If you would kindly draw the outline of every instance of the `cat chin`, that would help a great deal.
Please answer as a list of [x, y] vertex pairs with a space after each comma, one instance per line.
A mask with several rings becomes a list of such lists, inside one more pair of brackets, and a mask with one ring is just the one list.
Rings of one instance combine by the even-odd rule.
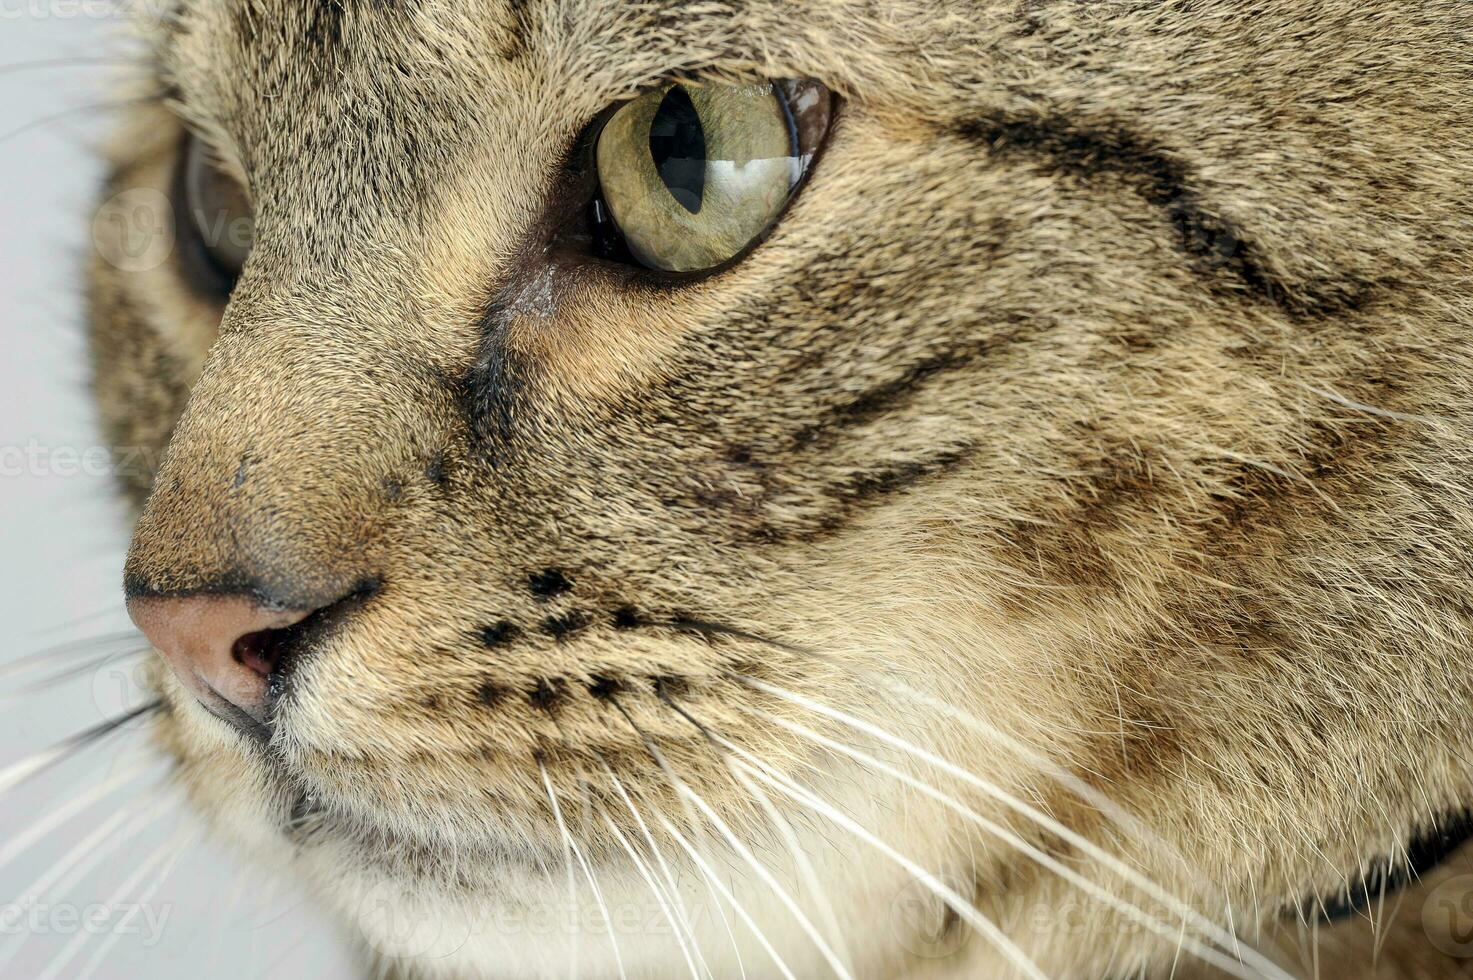
[[[570, 861], [561, 850], [530, 861], [525, 854], [475, 857], [446, 847], [434, 872], [414, 868], [406, 853], [385, 841], [370, 855], [361, 840], [324, 833], [294, 852], [286, 870], [303, 879], [368, 960], [398, 968], [388, 975], [432, 978], [621, 976], [671, 977], [693, 975], [779, 977], [774, 952], [795, 977], [837, 975], [809, 931], [742, 858], [708, 838], [694, 841], [701, 860], [715, 872], [714, 885], [697, 863], [662, 841], [663, 868], [647, 856], [642, 870], [608, 852], [578, 851]], [[975, 973], [975, 957], [988, 951], [975, 937], [937, 951], [930, 935], [947, 932], [945, 911], [902, 869], [846, 842], [807, 842], [811, 869], [831, 907], [832, 918], [807, 890], [780, 840], [759, 850], [762, 861], [789, 895], [801, 896], [801, 907], [812, 928], [829, 938], [828, 920], [839, 925], [829, 948], [852, 965], [852, 976], [1004, 976], [1006, 971]], [[881, 831], [899, 847], [913, 849], [927, 836], [916, 826], [925, 816], [917, 811]]]
[[[750, 875], [723, 874], [721, 880], [747, 916], [739, 916], [725, 900], [717, 909], [703, 880], [684, 869], [674, 869], [679, 890], [673, 903], [663, 875], [659, 897], [637, 874], [599, 872], [596, 894], [579, 868], [574, 869], [572, 893], [563, 868], [535, 872], [509, 870], [498, 888], [482, 895], [455, 897], [424, 883], [410, 884], [387, 878], [340, 883], [331, 902], [370, 960], [395, 963], [405, 975], [417, 977], [612, 977], [625, 976], [678, 977], [703, 964], [714, 976], [782, 976], [773, 952], [796, 977], [833, 975], [823, 956], [796, 918]], [[841, 910], [844, 921], [868, 920], [873, 927], [844, 929], [856, 976], [889, 973], [864, 967], [891, 960], [887, 903], [873, 897], [864, 905]], [[854, 895], [842, 878], [830, 882], [830, 894]], [[887, 884], [867, 894], [890, 892]]]

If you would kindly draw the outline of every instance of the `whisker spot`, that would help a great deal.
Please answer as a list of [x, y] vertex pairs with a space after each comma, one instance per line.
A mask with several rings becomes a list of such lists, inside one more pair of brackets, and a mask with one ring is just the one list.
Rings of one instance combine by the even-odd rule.
[[572, 584], [561, 570], [556, 568], [548, 568], [529, 577], [529, 583], [531, 592], [540, 599], [549, 599], [569, 592], [572, 588]]
[[515, 625], [509, 621], [503, 620], [493, 625], [483, 628], [480, 635], [483, 645], [488, 648], [493, 648], [506, 645], [515, 639], [520, 631]]
[[529, 701], [535, 707], [545, 711], [550, 711], [554, 709], [561, 698], [563, 685], [561, 681], [541, 679], [529, 694]]
[[548, 617], [542, 624], [542, 631], [561, 642], [589, 626], [589, 619], [586, 614], [575, 611], [558, 616]]

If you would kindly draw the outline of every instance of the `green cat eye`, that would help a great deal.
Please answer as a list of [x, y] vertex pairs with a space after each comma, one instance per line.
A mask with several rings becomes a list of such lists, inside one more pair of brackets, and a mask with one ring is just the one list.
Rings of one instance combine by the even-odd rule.
[[814, 81], [743, 85], [670, 85], [623, 105], [610, 117], [597, 138], [595, 156], [602, 199], [595, 206], [595, 223], [613, 223], [632, 258], [649, 268], [670, 272], [694, 272], [712, 269], [732, 260], [762, 238], [779, 218], [805, 174], [828, 130], [833, 102], [828, 90]]

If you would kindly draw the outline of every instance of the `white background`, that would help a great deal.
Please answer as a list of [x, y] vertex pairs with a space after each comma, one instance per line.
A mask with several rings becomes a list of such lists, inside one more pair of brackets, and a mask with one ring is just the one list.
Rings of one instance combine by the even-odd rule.
[[[120, 100], [100, 59], [136, 57], [140, 50], [98, 0], [0, 0], [0, 457], [0, 746], [0, 789], [16, 763], [138, 701], [129, 658], [94, 664], [96, 656], [142, 649], [121, 607], [120, 571], [127, 540], [126, 517], [105, 474], [67, 473], [70, 456], [100, 447], [88, 401], [81, 270], [90, 249], [90, 226], [101, 169], [95, 150], [110, 125], [106, 103]], [[148, 763], [146, 731], [135, 729], [3, 794], [0, 807], [0, 978], [80, 977], [90, 962], [99, 978], [348, 978], [356, 973], [337, 933], [294, 892], [252, 872], [181, 808], [161, 762]], [[46, 669], [19, 671], [15, 662], [44, 648], [110, 634], [123, 637], [80, 654], [59, 654]], [[133, 906], [154, 886], [146, 908], [163, 929], [155, 941], [142, 914], [123, 924], [121, 908], [84, 930], [70, 917], [89, 914], [89, 906]], [[62, 824], [49, 814], [104, 787], [111, 777], [120, 787]], [[78, 668], [71, 680], [37, 691], [32, 682], [69, 667]], [[49, 897], [35, 891], [48, 878], [56, 882]], [[139, 774], [126, 777], [134, 758], [147, 764]]]

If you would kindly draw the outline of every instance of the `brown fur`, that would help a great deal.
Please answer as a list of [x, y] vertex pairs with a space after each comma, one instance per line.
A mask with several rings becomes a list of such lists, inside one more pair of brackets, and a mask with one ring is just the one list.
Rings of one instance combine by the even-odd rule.
[[[1252, 941], [1473, 800], [1473, 672], [1467, 668], [1473, 559], [1471, 329], [1473, 325], [1473, 8], [1457, 0], [918, 3], [630, 3], [602, 0], [467, 4], [186, 0], [151, 36], [168, 102], [139, 109], [117, 147], [114, 186], [166, 189], [183, 125], [205, 135], [254, 195], [258, 244], [227, 309], [209, 308], [181, 287], [173, 265], [127, 275], [98, 262], [92, 282], [97, 396], [114, 440], [165, 455], [134, 487], [144, 504], [127, 570], [135, 586], [168, 591], [250, 584], [302, 605], [377, 586], [298, 667], [274, 742], [257, 750], [220, 728], [163, 675], [161, 736], [202, 808], [265, 861], [295, 843], [295, 864], [350, 921], [371, 889], [426, 890], [438, 916], [563, 895], [564, 855], [537, 761], [542, 760], [611, 896], [633, 873], [590, 798], [634, 837], [603, 760], [649, 811], [687, 818], [635, 727], [776, 866], [787, 867], [781, 838], [703, 736], [659, 696], [791, 773], [808, 760], [831, 772], [813, 784], [921, 864], [962, 876], [971, 897], [1052, 977], [1169, 976], [1177, 949], [888, 778], [807, 748], [750, 706], [853, 740], [855, 734], [735, 681], [744, 673], [865, 715], [1025, 796], [1111, 849]], [[706, 79], [819, 78], [844, 100], [828, 148], [772, 238], [729, 271], [668, 289], [545, 249], [572, 141], [598, 112], [670, 74]], [[797, 808], [861, 976], [999, 976], [1007, 963], [978, 935], [944, 958], [923, 958], [882, 924], [908, 875]], [[520, 937], [403, 962], [410, 976], [565, 975], [567, 943]], [[1095, 786], [1150, 831], [1128, 833], [1024, 757], [886, 687], [893, 678], [942, 698]], [[1390, 928], [1373, 975], [1364, 946], [1345, 939], [1344, 975], [1457, 976], [1417, 929]], [[913, 768], [1124, 897], [1161, 911], [1096, 862], [930, 767]], [[819, 975], [823, 960], [750, 872], [734, 871], [798, 975]], [[679, 949], [643, 934], [624, 948], [631, 976], [679, 975]], [[585, 937], [584, 976], [617, 975], [598, 935]], [[702, 942], [719, 975], [735, 975], [720, 925]], [[768, 976], [771, 962], [747, 942], [747, 969]], [[589, 690], [610, 677], [619, 708]]]

